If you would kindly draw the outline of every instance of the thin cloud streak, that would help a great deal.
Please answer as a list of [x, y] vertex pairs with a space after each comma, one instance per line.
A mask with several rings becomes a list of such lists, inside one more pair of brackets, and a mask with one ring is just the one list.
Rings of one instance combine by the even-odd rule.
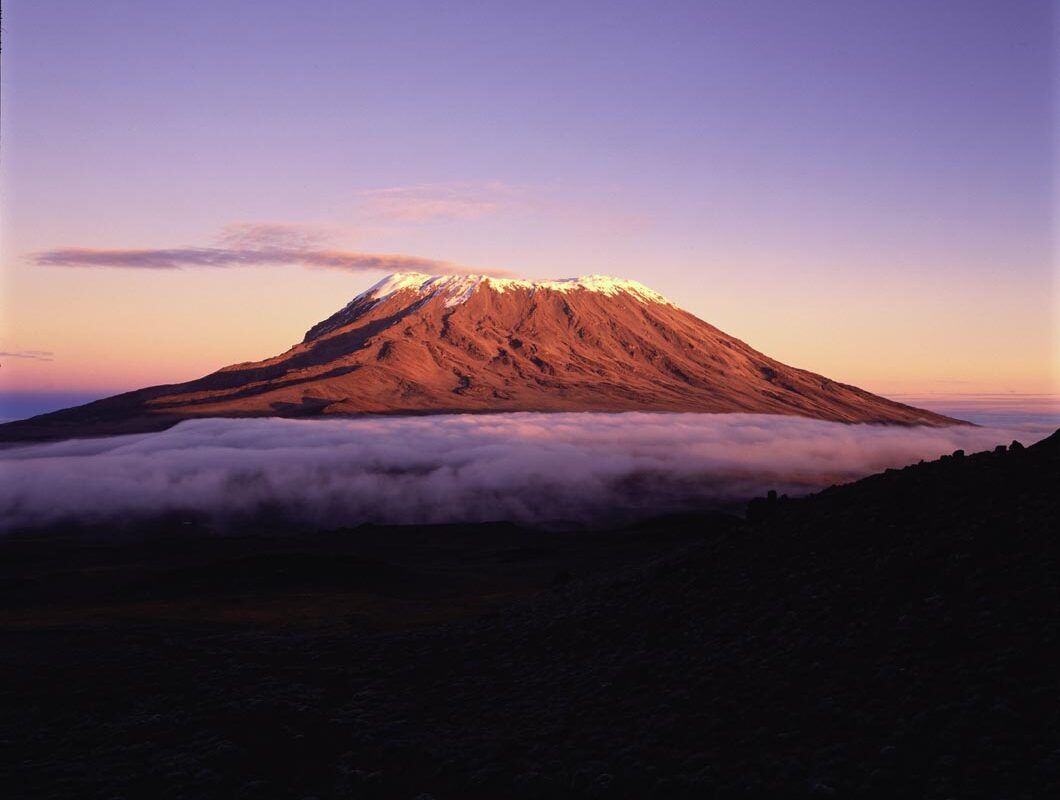
[[332, 249], [312, 249], [273, 247], [236, 248], [214, 247], [194, 247], [151, 249], [110, 249], [67, 247], [32, 254], [32, 261], [39, 266], [98, 268], [124, 268], [146, 270], [174, 270], [188, 268], [219, 268], [257, 266], [296, 265], [344, 270], [352, 272], [375, 271], [399, 272], [412, 271], [435, 275], [452, 274], [483, 274], [500, 277], [511, 274], [502, 270], [475, 268], [438, 259], [390, 253], [370, 253]]
[[50, 351], [38, 350], [22, 350], [18, 351], [0, 352], [0, 357], [15, 358], [31, 360], [50, 361], [54, 361], [54, 353]]
[[303, 251], [317, 249], [333, 238], [334, 234], [330, 229], [319, 225], [300, 223], [272, 222], [231, 223], [223, 228], [217, 242], [218, 246], [238, 250], [283, 249]]
[[482, 183], [421, 184], [417, 185], [389, 187], [361, 192], [367, 214], [372, 217], [391, 221], [413, 223], [437, 220], [446, 221], [475, 219], [513, 208], [523, 200], [524, 189], [499, 182]]
[[147, 270], [174, 270], [186, 268], [225, 268], [230, 267], [292, 265], [343, 270], [352, 272], [371, 271], [399, 272], [412, 271], [435, 275], [454, 274], [484, 274], [499, 277], [510, 276], [506, 271], [474, 268], [444, 260], [400, 254], [351, 251], [324, 246], [332, 236], [327, 229], [315, 225], [267, 222], [263, 223], [238, 223], [225, 227], [218, 238], [218, 245], [139, 249], [72, 247], [58, 248], [31, 254], [32, 261], [40, 266], [103, 268], [125, 268]]

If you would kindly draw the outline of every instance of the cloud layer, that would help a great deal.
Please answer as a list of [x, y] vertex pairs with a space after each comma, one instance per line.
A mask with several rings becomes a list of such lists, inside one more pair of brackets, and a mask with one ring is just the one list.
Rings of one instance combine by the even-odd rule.
[[625, 414], [515, 414], [305, 421], [270, 419], [189, 421], [163, 433], [52, 443], [0, 451], [0, 531], [70, 519], [91, 521], [175, 512], [202, 514], [222, 520], [265, 512], [286, 514], [308, 525], [330, 527], [368, 522], [429, 523], [510, 520], [530, 525], [567, 521], [596, 526], [668, 512], [729, 506], [772, 489], [797, 494], [963, 448], [971, 452], [1012, 440], [1014, 431], [982, 428], [919, 428], [841, 424], [767, 415]]

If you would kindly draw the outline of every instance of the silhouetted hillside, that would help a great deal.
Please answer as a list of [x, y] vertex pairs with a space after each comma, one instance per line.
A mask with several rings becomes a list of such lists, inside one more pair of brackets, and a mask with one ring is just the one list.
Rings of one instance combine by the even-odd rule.
[[503, 526], [345, 531], [329, 537], [209, 538], [191, 527], [161, 530], [156, 540], [81, 544], [66, 531], [0, 543], [4, 630], [2, 786], [17, 797], [734, 797], [1049, 797], [1060, 792], [1060, 683], [1055, 662], [1060, 602], [1057, 539], [1060, 433], [1033, 447], [949, 458], [879, 475], [802, 500], [754, 501], [747, 521], [721, 516], [662, 520], [631, 530], [594, 534], [540, 533]]

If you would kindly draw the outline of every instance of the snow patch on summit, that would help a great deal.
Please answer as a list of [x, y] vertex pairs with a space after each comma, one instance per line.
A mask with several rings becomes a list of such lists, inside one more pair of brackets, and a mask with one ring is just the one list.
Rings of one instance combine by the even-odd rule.
[[644, 301], [675, 305], [661, 295], [636, 281], [595, 274], [579, 277], [538, 281], [498, 278], [485, 275], [451, 275], [435, 276], [413, 272], [391, 274], [357, 296], [356, 300], [369, 299], [380, 302], [400, 292], [411, 291], [425, 297], [446, 296], [446, 307], [454, 307], [467, 301], [479, 286], [486, 285], [489, 289], [501, 293], [514, 290], [548, 290], [562, 292], [584, 290], [612, 296], [624, 293], [632, 295]]

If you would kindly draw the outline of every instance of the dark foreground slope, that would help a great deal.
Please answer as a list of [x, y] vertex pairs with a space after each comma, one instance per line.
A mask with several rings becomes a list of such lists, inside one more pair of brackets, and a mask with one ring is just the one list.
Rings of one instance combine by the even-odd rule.
[[508, 528], [365, 530], [309, 539], [197, 539], [188, 525], [182, 538], [77, 546], [60, 536], [3, 543], [0, 784], [11, 797], [734, 797], [1050, 797], [1060, 793], [1058, 502], [1060, 434], [1030, 449], [952, 458], [870, 478], [805, 500], [754, 503], [749, 522], [722, 517], [662, 521], [637, 530], [580, 536], [530, 533]]

